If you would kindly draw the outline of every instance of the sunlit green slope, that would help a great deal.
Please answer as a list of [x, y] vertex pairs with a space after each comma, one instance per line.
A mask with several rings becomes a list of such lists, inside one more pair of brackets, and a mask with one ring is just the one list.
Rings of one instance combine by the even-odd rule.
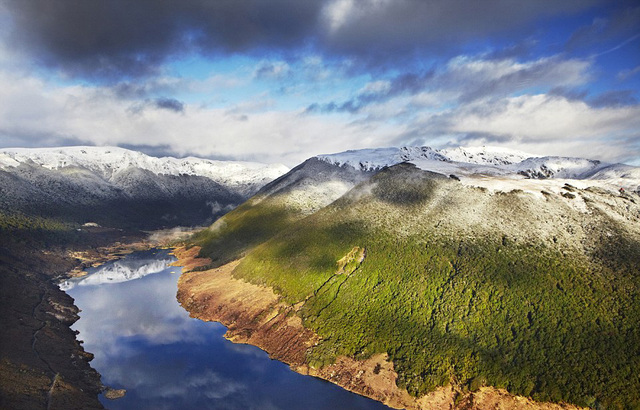
[[[633, 199], [618, 197], [597, 189], [580, 190], [566, 185], [567, 196], [550, 193], [513, 191], [504, 193], [464, 185], [452, 179], [402, 163], [381, 172], [327, 206], [309, 215], [287, 213], [287, 207], [274, 207], [272, 201], [247, 203], [220, 220], [215, 229], [197, 239], [205, 255], [230, 259], [240, 254], [247, 255], [233, 273], [252, 282], [271, 286], [291, 304], [303, 303], [299, 312], [305, 324], [323, 337], [321, 343], [308, 352], [308, 364], [318, 367], [341, 355], [363, 358], [379, 352], [388, 353], [399, 374], [399, 383], [416, 396], [451, 382], [472, 390], [483, 384], [506, 388], [511, 392], [539, 399], [610, 408], [638, 408], [640, 397], [640, 209]], [[251, 227], [257, 227], [257, 236], [251, 236]], [[364, 260], [354, 257], [362, 252]]]

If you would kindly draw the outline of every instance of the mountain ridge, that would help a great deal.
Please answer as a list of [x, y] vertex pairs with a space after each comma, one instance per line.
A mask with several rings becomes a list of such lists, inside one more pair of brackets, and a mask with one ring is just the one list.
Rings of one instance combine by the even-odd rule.
[[[604, 164], [582, 159], [567, 161], [540, 156], [531, 161], [509, 154], [511, 160], [490, 158], [477, 164], [444, 161], [430, 150], [417, 149], [410, 158], [411, 150], [391, 149], [364, 151], [375, 155], [358, 157], [358, 151], [346, 152], [341, 159], [314, 157], [266, 186], [261, 192], [192, 238], [189, 245], [200, 246], [200, 257], [209, 258], [209, 265], [197, 269], [204, 270], [234, 262], [231, 277], [273, 290], [304, 326], [320, 337], [307, 351], [304, 364], [316, 369], [327, 369], [343, 357], [361, 361], [378, 354], [387, 354], [398, 374], [398, 385], [420, 401], [440, 386], [452, 385], [450, 404], [472, 402], [478, 386], [491, 386], [544, 402], [566, 402], [581, 406], [625, 408], [638, 401], [636, 380], [625, 376], [638, 370], [633, 359], [640, 340], [635, 324], [640, 315], [635, 299], [640, 295], [640, 195], [634, 190], [620, 193], [620, 179], [632, 188], [637, 167]], [[524, 175], [510, 168], [516, 158], [528, 165], [546, 164], [556, 178]], [[365, 249], [366, 257], [352, 275], [339, 274], [340, 262], [355, 249]], [[351, 386], [358, 383], [358, 373], [340, 375], [339, 385]], [[184, 303], [207, 299], [184, 289]], [[585, 173], [609, 173], [604, 179], [589, 179]], [[191, 314], [208, 309], [198, 304]], [[364, 386], [360, 393], [377, 395]], [[235, 329], [239, 332], [251, 335], [251, 329]], [[324, 190], [322, 196], [312, 195], [318, 189]], [[233, 311], [233, 302], [224, 308]]]
[[461, 147], [449, 149], [434, 149], [428, 146], [418, 147], [380, 148], [372, 149], [352, 150], [334, 154], [317, 155], [317, 159], [339, 166], [348, 166], [365, 171], [374, 171], [403, 162], [410, 162], [424, 170], [442, 173], [467, 176], [487, 175], [512, 179], [563, 179], [586, 180], [608, 184], [636, 191], [640, 189], [640, 168], [624, 164], [615, 164], [584, 158], [536, 155], [509, 149], [493, 147]]
[[115, 147], [65, 147], [30, 149], [0, 149], [0, 211], [10, 214], [18, 212], [27, 215], [58, 218], [75, 223], [95, 222], [107, 226], [149, 229], [182, 225], [192, 226], [206, 224], [233, 208], [255, 193], [264, 185], [288, 170], [284, 165], [232, 161], [228, 162], [191, 158], [179, 159], [170, 157], [156, 158], [137, 152]]
[[265, 164], [256, 162], [211, 160], [193, 157], [180, 158], [170, 157], [154, 157], [135, 151], [117, 147], [74, 146], [73, 147], [35, 148], [0, 148], [0, 169], [6, 169], [10, 167], [16, 167], [24, 163], [32, 163], [51, 170], [57, 170], [67, 167], [76, 167], [85, 168], [99, 175], [108, 181], [121, 172], [129, 168], [137, 168], [149, 171], [157, 175], [170, 175], [174, 176], [189, 175], [206, 177], [235, 190], [244, 195], [252, 194], [265, 183], [287, 172], [289, 168], [281, 164]]

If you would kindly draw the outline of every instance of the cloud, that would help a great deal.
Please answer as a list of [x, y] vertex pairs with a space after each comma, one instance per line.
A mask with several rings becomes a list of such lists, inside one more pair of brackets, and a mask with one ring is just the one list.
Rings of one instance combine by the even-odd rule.
[[617, 44], [612, 49], [600, 50], [598, 54], [601, 55], [625, 45], [629, 40], [633, 40], [640, 32], [640, 7], [618, 7], [608, 18], [597, 17], [592, 20], [591, 24], [580, 27], [574, 31], [565, 45], [565, 49], [569, 51], [574, 51], [582, 49], [590, 49], [593, 47], [602, 47], [610, 41], [620, 41], [619, 39], [624, 38], [623, 42]]
[[640, 73], [640, 66], [636, 66], [635, 68], [631, 69], [623, 70], [619, 72], [617, 76], [620, 81], [624, 81], [628, 79], [633, 77], [639, 73]]
[[259, 0], [222, 1], [188, 0], [177, 1], [161, 0], [112, 0], [108, 2], [78, 2], [38, 0], [10, 1], [6, 6], [13, 23], [13, 41], [18, 48], [26, 48], [44, 64], [62, 69], [71, 74], [94, 78], [117, 78], [122, 75], [132, 77], [158, 74], [159, 68], [170, 56], [178, 56], [192, 53], [206, 55], [219, 53], [242, 52], [261, 47], [287, 48], [298, 45], [312, 34], [322, 3], [317, 1], [278, 0], [266, 2]]
[[157, 108], [171, 111], [176, 112], [184, 112], [184, 104], [178, 100], [173, 98], [161, 97], [163, 98], [158, 98], [154, 100], [154, 104]]
[[[623, 90], [606, 92], [594, 97], [581, 90], [591, 79], [593, 61], [555, 56], [524, 61], [507, 58], [492, 59], [480, 55], [454, 57], [441, 68], [372, 78], [354, 91], [352, 97], [341, 101], [318, 102], [308, 107], [282, 109], [268, 92], [246, 96], [231, 104], [211, 105], [163, 97], [164, 87], [190, 88], [211, 83], [208, 89], [232, 87], [228, 81], [245, 82], [244, 78], [214, 76], [208, 79], [193, 81], [169, 77], [157, 77], [146, 88], [144, 83], [133, 81], [103, 86], [52, 84], [32, 75], [18, 74], [0, 70], [0, 87], [4, 96], [0, 101], [0, 134], [4, 146], [50, 146], [80, 143], [87, 145], [116, 145], [140, 149], [151, 154], [180, 156], [193, 155], [210, 158], [280, 162], [292, 166], [317, 153], [371, 147], [411, 144], [443, 145], [487, 142], [518, 148], [531, 146], [536, 139], [552, 150], [545, 154], [569, 154], [577, 152], [572, 144], [586, 140], [593, 146], [600, 144], [606, 149], [584, 153], [598, 159], [618, 161], [640, 156], [640, 147], [629, 142], [638, 138], [640, 111], [633, 92]], [[306, 66], [327, 67], [321, 59], [289, 67], [297, 75], [302, 75]], [[337, 82], [336, 77], [315, 84], [316, 90]], [[256, 73], [250, 69], [245, 74], [250, 77]], [[606, 147], [613, 144], [626, 149]]]
[[17, 50], [23, 50], [33, 59], [47, 66], [63, 69], [68, 75], [104, 79], [117, 83], [119, 79], [162, 74], [162, 65], [172, 58], [194, 55], [213, 57], [221, 54], [244, 53], [263, 55], [272, 53], [291, 54], [311, 47], [324, 56], [355, 58], [370, 64], [377, 59], [383, 63], [396, 62], [398, 57], [412, 59], [425, 53], [451, 55], [466, 41], [530, 28], [540, 18], [583, 11], [597, 4], [597, 0], [544, 0], [522, 3], [515, 7], [509, 2], [491, 0], [480, 3], [457, 0], [414, 1], [410, 0], [309, 0], [276, 0], [267, 2], [259, 0], [214, 1], [198, 0], [171, 1], [167, 0], [112, 0], [108, 2], [30, 0], [6, 2], [2, 20], [10, 20], [11, 33], [2, 37]]
[[545, 155], [557, 155], [580, 156], [614, 162], [631, 160], [640, 156], [640, 108], [637, 104], [632, 106], [595, 108], [582, 101], [571, 100], [561, 97], [542, 94], [513, 97], [492, 103], [485, 103], [469, 106], [443, 116], [431, 124], [440, 128], [441, 133], [464, 135], [458, 138], [458, 142], [467, 143], [481, 141], [485, 143], [509, 143]]
[[525, 139], [548, 140], [568, 138], [592, 139], [605, 135], [635, 133], [640, 129], [640, 107], [636, 106], [617, 108], [593, 108], [581, 101], [571, 101], [561, 98], [542, 94], [538, 95], [526, 95], [510, 98], [491, 104], [472, 105], [458, 111], [451, 119], [451, 130], [461, 132], [482, 132], [498, 135], [509, 135]]
[[290, 75], [290, 69], [289, 65], [285, 62], [276, 62], [264, 61], [259, 64], [254, 74], [255, 78], [262, 79], [280, 79], [285, 78]]
[[606, 107], [620, 107], [637, 105], [639, 100], [635, 97], [636, 91], [634, 90], [611, 90], [602, 93], [591, 99], [589, 102], [591, 106], [599, 108]]
[[443, 80], [450, 84], [457, 85], [461, 93], [460, 101], [472, 101], [489, 96], [493, 98], [505, 96], [537, 87], [548, 88], [559, 86], [567, 87], [585, 84], [589, 78], [588, 71], [591, 65], [590, 61], [577, 59], [563, 59], [558, 56], [552, 56], [522, 63], [511, 59], [488, 60], [463, 57], [454, 59], [449, 63], [448, 70], [443, 76]]
[[[122, 98], [109, 87], [89, 86], [51, 86], [34, 77], [0, 72], [0, 87], [3, 91], [3, 97], [0, 101], [0, 135], [13, 138], [18, 146], [43, 146], [47, 141], [54, 145], [63, 138], [81, 141], [88, 145], [158, 146], [178, 156], [189, 154], [207, 157], [258, 160], [265, 162], [284, 162], [292, 166], [319, 152], [341, 151], [355, 146], [384, 145], [392, 131], [391, 127], [382, 125], [373, 129], [366, 124], [353, 124], [343, 119], [329, 119], [318, 116], [302, 116], [300, 110], [276, 110], [268, 99], [252, 98], [229, 108], [210, 108], [196, 104], [184, 104], [182, 111], [167, 110], [145, 100], [137, 102]], [[49, 134], [57, 136], [43, 141], [41, 136]]]
[[323, 10], [324, 34], [325, 46], [336, 53], [387, 60], [402, 55], [409, 56], [416, 52], [425, 52], [445, 54], [459, 51], [458, 46], [468, 40], [487, 37], [508, 31], [522, 30], [540, 18], [565, 13], [574, 13], [592, 7], [597, 1], [570, 1], [558, 2], [550, 1], [520, 2], [516, 8], [509, 2], [496, 1], [470, 2], [462, 0], [413, 1], [409, 0], [396, 1], [384, 0], [335, 0], [327, 2]]
[[[362, 112], [364, 108], [406, 96], [421, 96], [423, 102], [426, 95], [433, 97], [437, 93], [441, 105], [468, 103], [485, 98], [499, 98], [537, 88], [550, 89], [563, 89], [587, 83], [590, 78], [591, 61], [575, 59], [564, 59], [559, 56], [548, 57], [530, 61], [519, 62], [511, 58], [488, 59], [483, 56], [463, 56], [453, 58], [442, 68], [418, 73], [406, 72], [389, 79], [377, 79], [367, 84], [352, 98], [343, 102], [313, 103], [306, 108], [308, 113], [348, 112], [353, 114]], [[389, 115], [397, 115], [397, 109], [391, 109]], [[412, 100], [419, 104], [419, 100]]]

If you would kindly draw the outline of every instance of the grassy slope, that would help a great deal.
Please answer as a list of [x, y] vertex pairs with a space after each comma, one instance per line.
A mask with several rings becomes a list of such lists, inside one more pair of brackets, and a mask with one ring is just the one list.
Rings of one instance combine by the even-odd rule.
[[[637, 407], [640, 402], [640, 328], [640, 245], [619, 223], [594, 207], [588, 225], [575, 218], [575, 212], [551, 198], [534, 204], [542, 210], [530, 207], [531, 199], [520, 193], [492, 195], [403, 166], [378, 174], [372, 184], [364, 185], [308, 218], [287, 220], [279, 211], [273, 221], [268, 221], [274, 209], [258, 204], [230, 215], [215, 241], [199, 238], [205, 254], [215, 254], [229, 243], [233, 244], [226, 257], [253, 249], [233, 273], [250, 281], [272, 286], [292, 304], [306, 300], [301, 312], [305, 324], [323, 337], [323, 342], [308, 353], [309, 364], [320, 367], [340, 355], [364, 358], [377, 352], [387, 352], [396, 365], [400, 384], [416, 396], [453, 381], [472, 389], [484, 383], [538, 399], [614, 408]], [[366, 248], [367, 258], [352, 275], [336, 275], [336, 262], [356, 246]], [[258, 236], [251, 236], [254, 223], [259, 223]]]
[[267, 199], [260, 201], [250, 199], [214, 223], [210, 228], [199, 232], [191, 240], [192, 244], [202, 247], [201, 255], [212, 259], [212, 265], [201, 268], [207, 269], [213, 266], [220, 266], [236, 259], [252, 248], [283, 230], [295, 220], [302, 216], [293, 212], [277, 200]]

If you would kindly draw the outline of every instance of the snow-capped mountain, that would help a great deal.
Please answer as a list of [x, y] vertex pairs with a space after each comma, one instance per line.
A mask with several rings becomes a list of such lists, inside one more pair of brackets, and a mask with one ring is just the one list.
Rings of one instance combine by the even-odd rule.
[[206, 177], [244, 196], [249, 196], [257, 191], [261, 186], [287, 172], [288, 168], [281, 164], [267, 164], [252, 162], [210, 160], [192, 157], [184, 158], [163, 157], [163, 158], [152, 157], [142, 153], [117, 147], [108, 147], [79, 146], [75, 147], [49, 148], [18, 148], [0, 149], [0, 169], [5, 169], [23, 164], [34, 164], [50, 170], [59, 170], [65, 168], [83, 168], [99, 176], [106, 181], [112, 181], [124, 172], [132, 168], [148, 171], [156, 175], [181, 176], [185, 175]]
[[512, 178], [545, 179], [549, 178], [597, 181], [633, 190], [640, 190], [640, 168], [622, 164], [612, 164], [590, 159], [550, 156], [540, 156], [503, 148], [487, 147], [462, 147], [440, 150], [427, 147], [402, 147], [400, 148], [387, 148], [355, 150], [334, 154], [316, 156], [321, 160], [336, 166], [347, 166], [364, 171], [374, 171], [403, 162], [410, 162], [422, 169], [447, 175], [466, 176], [490, 176]]
[[288, 168], [283, 165], [230, 161], [217, 161], [194, 158], [154, 158], [138, 152], [112, 147], [64, 147], [66, 148], [12, 149], [0, 149], [0, 211], [56, 218], [80, 223], [96, 222], [101, 225], [143, 228], [150, 228], [207, 223], [238, 205], [259, 190], [262, 186], [286, 172]]

